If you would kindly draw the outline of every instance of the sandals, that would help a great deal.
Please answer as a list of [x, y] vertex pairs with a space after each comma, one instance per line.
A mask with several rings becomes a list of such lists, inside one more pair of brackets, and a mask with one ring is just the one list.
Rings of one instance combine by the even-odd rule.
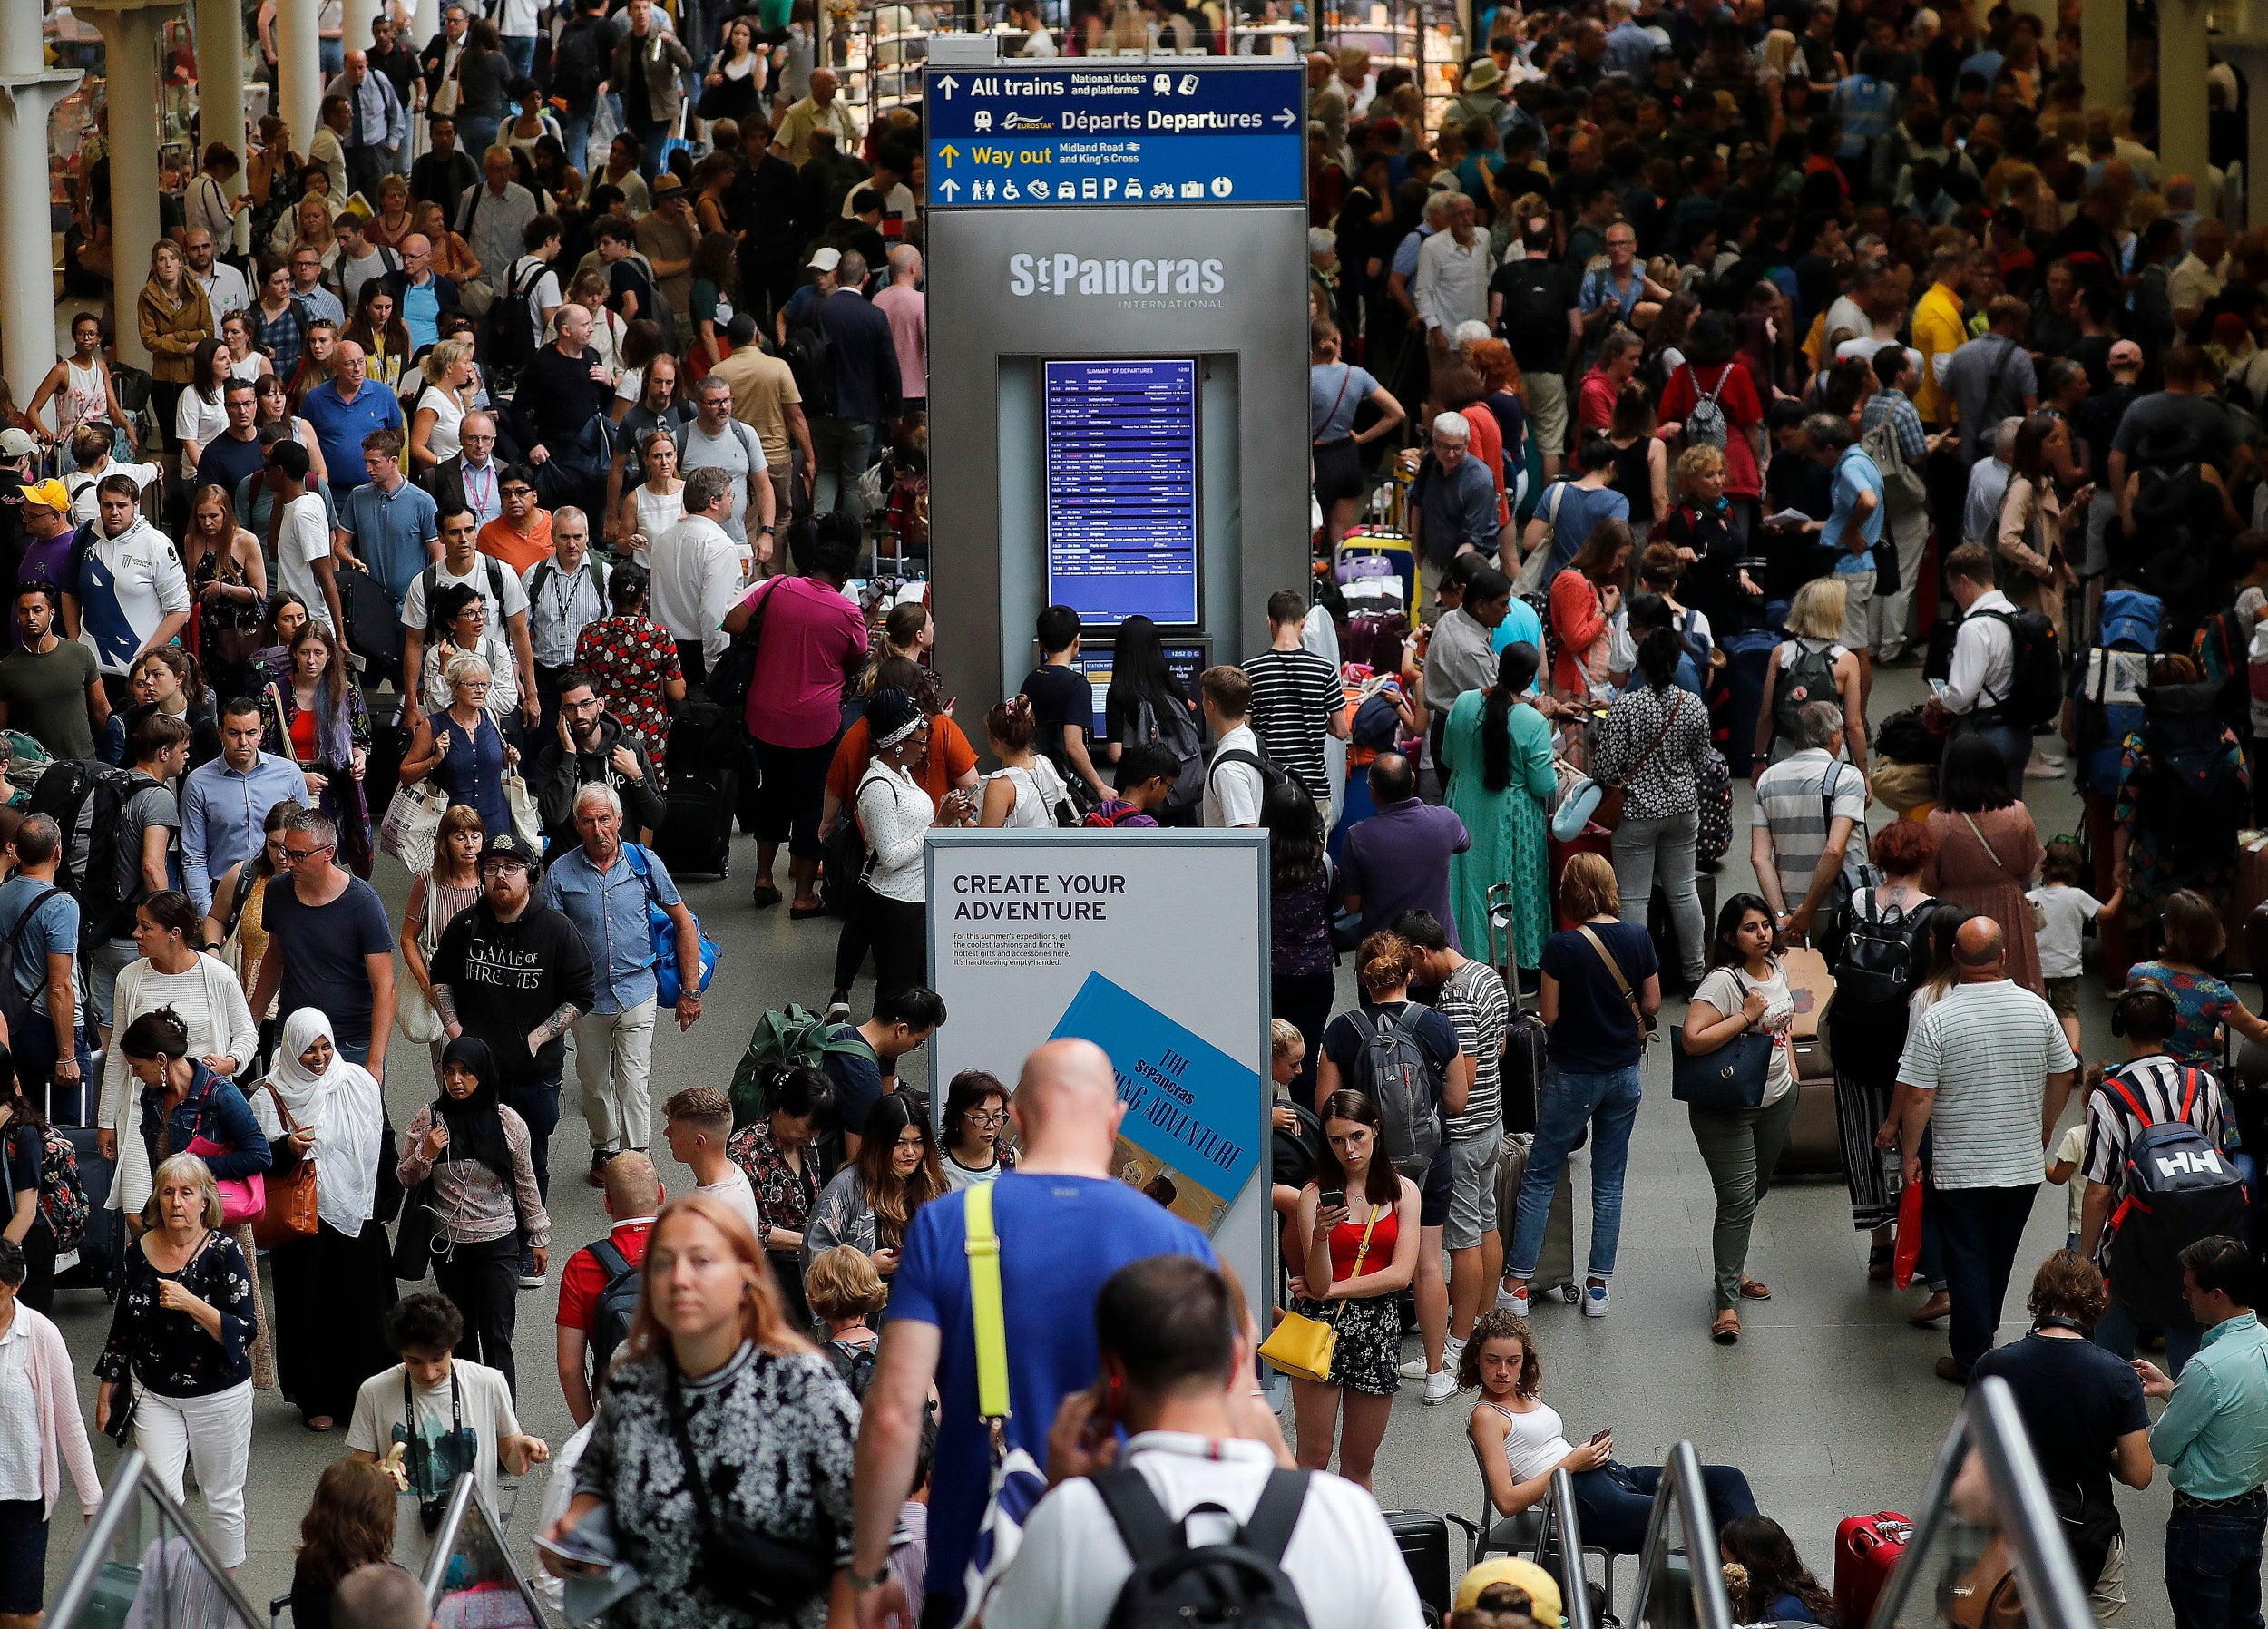
[[1941, 1291], [1932, 1293], [1924, 1303], [1909, 1315], [1909, 1324], [1921, 1328], [1932, 1328], [1937, 1321], [1950, 1313], [1950, 1292]]
[[1711, 1326], [1710, 1334], [1712, 1341], [1720, 1345], [1737, 1344], [1742, 1329], [1736, 1309], [1725, 1308], [1717, 1313]]
[[828, 914], [825, 903], [815, 903], [808, 905], [790, 905], [788, 915], [792, 921], [803, 921], [819, 918]]
[[1764, 1301], [1772, 1299], [1772, 1290], [1761, 1281], [1744, 1274], [1739, 1281], [1738, 1293], [1745, 1300]]
[[1893, 1246], [1875, 1246], [1870, 1252], [1866, 1272], [1870, 1281], [1881, 1282], [1892, 1280], [1893, 1274]]
[[767, 883], [758, 883], [752, 890], [752, 902], [755, 909], [763, 910], [777, 906], [782, 902], [783, 895], [778, 887]]

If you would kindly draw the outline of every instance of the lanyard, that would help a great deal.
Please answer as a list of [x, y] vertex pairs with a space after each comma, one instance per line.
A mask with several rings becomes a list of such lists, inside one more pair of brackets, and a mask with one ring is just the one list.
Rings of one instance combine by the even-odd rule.
[[[452, 1364], [450, 1378], [452, 1425], [450, 1441], [453, 1454], [464, 1433], [460, 1381]], [[417, 1414], [413, 1400], [410, 1379], [405, 1363], [402, 1375], [405, 1429], [413, 1444], [415, 1440]], [[424, 1497], [438, 1497], [441, 1489], [420, 1489]], [[437, 1466], [438, 1451], [433, 1457]], [[413, 1466], [413, 1474], [421, 1468]]]
[[486, 482], [486, 491], [477, 493], [474, 483], [474, 468], [468, 464], [463, 466], [464, 482], [467, 497], [473, 501], [477, 513], [484, 514], [494, 505], [495, 469], [493, 462], [483, 473]]

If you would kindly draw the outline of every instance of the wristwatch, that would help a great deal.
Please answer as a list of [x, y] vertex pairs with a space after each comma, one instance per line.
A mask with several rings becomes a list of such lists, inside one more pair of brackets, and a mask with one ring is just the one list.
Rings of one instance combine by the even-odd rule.
[[854, 1568], [847, 1570], [846, 1576], [854, 1591], [861, 1593], [879, 1587], [892, 1577], [892, 1570], [886, 1560], [876, 1572], [871, 1575], [862, 1575]]

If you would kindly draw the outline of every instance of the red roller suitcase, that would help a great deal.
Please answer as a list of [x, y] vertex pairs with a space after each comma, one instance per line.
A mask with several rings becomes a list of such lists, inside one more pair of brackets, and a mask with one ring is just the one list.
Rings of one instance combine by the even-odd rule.
[[1894, 1512], [1879, 1512], [1872, 1515], [1845, 1518], [1838, 1524], [1835, 1536], [1833, 1590], [1839, 1619], [1852, 1629], [1866, 1629], [1880, 1594], [1914, 1530], [1910, 1520]]

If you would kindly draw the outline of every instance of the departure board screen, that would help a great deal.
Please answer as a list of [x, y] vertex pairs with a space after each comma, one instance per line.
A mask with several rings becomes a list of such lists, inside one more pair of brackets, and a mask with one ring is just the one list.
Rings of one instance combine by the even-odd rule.
[[1192, 626], [1198, 622], [1197, 363], [1193, 360], [1050, 360], [1042, 365], [1049, 600], [1075, 609], [1089, 626], [1115, 626], [1136, 613], [1168, 626]]

